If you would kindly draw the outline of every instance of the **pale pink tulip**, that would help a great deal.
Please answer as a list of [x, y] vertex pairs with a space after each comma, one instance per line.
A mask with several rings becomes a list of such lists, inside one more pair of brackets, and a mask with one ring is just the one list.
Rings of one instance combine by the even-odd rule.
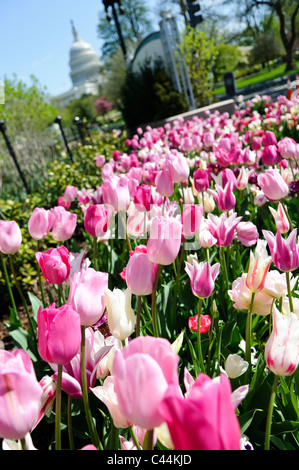
[[288, 186], [282, 177], [279, 170], [275, 169], [269, 169], [262, 173], [258, 175], [257, 180], [258, 184], [265, 195], [270, 201], [278, 201], [285, 198], [289, 192], [289, 188]]
[[286, 233], [289, 231], [290, 225], [285, 211], [281, 203], [279, 203], [276, 211], [273, 207], [269, 206], [270, 211], [273, 216], [275, 223], [277, 231], [278, 230], [282, 233]]
[[182, 223], [173, 218], [162, 216], [157, 216], [152, 219], [150, 234], [147, 245], [147, 251], [149, 260], [155, 263], [163, 265], [168, 265], [173, 262], [179, 253], [181, 243], [182, 227]]
[[[243, 273], [242, 275], [233, 281], [231, 290], [228, 290], [228, 294], [234, 303], [233, 305], [235, 309], [240, 310], [238, 311], [248, 312], [251, 303], [252, 295], [251, 290], [247, 287], [246, 283], [247, 273]], [[253, 314], [263, 315], [267, 315], [270, 313], [273, 301], [271, 297], [262, 291], [255, 293], [252, 311]]]
[[6, 439], [23, 439], [32, 429], [38, 417], [41, 407], [43, 391], [36, 377], [32, 361], [28, 353], [21, 349], [16, 349], [11, 352], [0, 348], [0, 407], [1, 411], [0, 416], [0, 437]]
[[73, 235], [75, 231], [77, 222], [77, 215], [68, 211], [62, 206], [58, 206], [51, 209], [52, 217], [52, 227], [51, 232], [54, 240], [62, 242], [70, 239]]
[[262, 291], [264, 287], [265, 282], [268, 271], [272, 262], [272, 257], [268, 255], [264, 241], [258, 240], [256, 248], [254, 254], [251, 250], [250, 255], [250, 259], [249, 266], [246, 278], [246, 284], [253, 294]]
[[81, 325], [90, 326], [100, 320], [104, 312], [105, 306], [104, 290], [108, 287], [108, 274], [106, 273], [96, 271], [92, 268], [87, 268], [74, 273], [70, 279], [70, 289], [67, 303], [73, 306], [74, 309], [79, 313], [81, 320]]
[[130, 422], [136, 425], [149, 430], [159, 426], [164, 420], [159, 411], [159, 407], [170, 384], [173, 383], [179, 388], [177, 369], [179, 358], [172, 348], [170, 343], [165, 338], [157, 338], [149, 336], [135, 338], [125, 347], [120, 351], [116, 351], [113, 366], [114, 384], [120, 411], [126, 418]]
[[12, 254], [16, 253], [19, 249], [21, 245], [22, 241], [22, 234], [19, 225], [14, 221], [0, 220], [0, 251], [4, 254]]
[[32, 238], [36, 240], [41, 240], [47, 236], [52, 227], [52, 215], [51, 211], [46, 209], [42, 208], [35, 207], [29, 219], [28, 224], [28, 230]]

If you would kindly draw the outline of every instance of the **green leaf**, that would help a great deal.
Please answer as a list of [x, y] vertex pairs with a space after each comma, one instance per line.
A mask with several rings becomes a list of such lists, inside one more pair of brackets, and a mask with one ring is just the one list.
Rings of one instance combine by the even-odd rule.
[[31, 304], [33, 316], [36, 321], [37, 318], [37, 314], [40, 306], [43, 306], [42, 302], [31, 292], [28, 292], [29, 299]]
[[256, 413], [259, 412], [264, 411], [260, 409], [252, 409], [245, 413], [241, 416], [239, 416], [239, 421], [242, 433], [246, 433], [245, 432], [248, 428], [253, 420]]

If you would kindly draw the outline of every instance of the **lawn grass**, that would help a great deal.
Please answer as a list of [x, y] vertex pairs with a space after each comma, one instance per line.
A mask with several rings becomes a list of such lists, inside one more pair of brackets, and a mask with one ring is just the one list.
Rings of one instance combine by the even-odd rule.
[[[286, 73], [285, 70], [285, 64], [282, 64], [270, 70], [265, 69], [257, 73], [244, 78], [236, 79], [236, 89], [240, 89], [278, 78], [279, 78], [293, 74], [299, 71], [299, 63], [297, 60], [297, 69], [292, 70]], [[220, 86], [215, 89], [215, 95], [220, 95], [225, 93], [225, 86]]]

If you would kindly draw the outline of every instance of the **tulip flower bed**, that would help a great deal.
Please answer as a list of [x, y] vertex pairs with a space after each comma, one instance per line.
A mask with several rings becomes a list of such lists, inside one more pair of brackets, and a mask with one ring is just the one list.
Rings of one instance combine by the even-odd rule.
[[[110, 156], [93, 155], [100, 175], [98, 185], [88, 191], [67, 183], [55, 208], [35, 207], [25, 228], [13, 220], [0, 220], [0, 247], [3, 274], [11, 303], [8, 327], [15, 344], [13, 350], [0, 349], [0, 435], [3, 449], [43, 449], [144, 450], [297, 450], [299, 440], [298, 366], [299, 352], [299, 309], [298, 290], [299, 246], [297, 231], [299, 183], [298, 102], [281, 96], [276, 103], [268, 97], [258, 97], [247, 103], [240, 102], [233, 116], [216, 113], [187, 121], [179, 120], [158, 128], [137, 129], [136, 134], [126, 142], [127, 152], [115, 150]], [[10, 281], [9, 268], [13, 273], [14, 257], [22, 245], [21, 228], [36, 242], [34, 261], [38, 263], [39, 293], [18, 291], [29, 319], [27, 332], [21, 326]], [[77, 244], [79, 230], [85, 239]], [[77, 216], [74, 207], [81, 211], [82, 219]], [[47, 245], [50, 235], [55, 242]]]

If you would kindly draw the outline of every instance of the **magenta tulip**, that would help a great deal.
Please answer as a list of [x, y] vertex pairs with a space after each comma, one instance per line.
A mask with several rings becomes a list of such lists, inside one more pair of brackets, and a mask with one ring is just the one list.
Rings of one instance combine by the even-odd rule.
[[179, 252], [181, 243], [182, 227], [182, 223], [173, 218], [161, 216], [155, 216], [152, 220], [150, 234], [147, 245], [147, 249], [148, 257], [152, 262], [163, 265], [170, 265], [175, 259]]
[[202, 262], [198, 263], [195, 259], [192, 263], [186, 262], [185, 269], [190, 279], [191, 285], [191, 289], [194, 295], [200, 298], [206, 298], [210, 296], [214, 290], [215, 286], [215, 280], [219, 273], [220, 264], [218, 263], [211, 266], [209, 262]]
[[227, 182], [224, 188], [217, 184], [215, 186], [215, 190], [208, 190], [210, 194], [212, 194], [218, 207], [221, 211], [228, 211], [232, 210], [235, 206], [236, 202], [236, 198], [233, 192], [233, 184], [229, 182]]
[[6, 221], [0, 220], [0, 251], [4, 254], [12, 254], [16, 253], [19, 249], [22, 242], [22, 236], [20, 228], [16, 221]]
[[28, 224], [28, 229], [31, 237], [36, 240], [41, 240], [47, 236], [52, 227], [52, 215], [51, 211], [41, 208], [36, 207], [33, 211], [29, 219]]
[[290, 234], [287, 239], [283, 238], [280, 231], [277, 231], [276, 236], [270, 231], [264, 230], [262, 232], [268, 244], [272, 258], [273, 262], [278, 269], [285, 272], [293, 271], [299, 267], [299, 243], [297, 239], [297, 229], [294, 229]]
[[108, 274], [106, 273], [96, 271], [92, 268], [87, 268], [76, 272], [70, 277], [70, 286], [69, 295], [67, 303], [72, 306], [79, 313], [81, 320], [81, 325], [90, 326], [95, 324], [103, 315], [105, 307], [104, 291], [108, 286]]
[[199, 374], [185, 398], [179, 393], [176, 386], [169, 387], [168, 391], [159, 409], [163, 417], [167, 424], [175, 450], [240, 450], [241, 433], [239, 423], [233, 406], [231, 388], [229, 379], [222, 373], [219, 380], [214, 380], [203, 374]]
[[134, 202], [139, 211], [149, 211], [151, 207], [151, 204], [153, 204], [153, 199], [151, 191], [151, 187], [148, 185], [143, 184], [143, 185], [137, 187], [134, 192]]
[[40, 267], [43, 274], [47, 282], [51, 284], [62, 284], [68, 277], [70, 273], [70, 257], [69, 252], [65, 246], [61, 246], [57, 248], [50, 249], [45, 252], [37, 252], [35, 255]]
[[229, 246], [233, 241], [235, 235], [236, 229], [242, 217], [237, 217], [237, 213], [234, 213], [228, 217], [227, 217], [225, 213], [221, 214], [220, 217], [213, 214], [209, 213], [206, 222], [209, 230], [212, 236], [217, 240], [216, 243], [217, 246]]
[[148, 336], [134, 338], [130, 343], [120, 351], [116, 351], [113, 363], [113, 370], [114, 384], [120, 411], [128, 421], [136, 425], [149, 430], [159, 426], [164, 421], [159, 411], [160, 404], [164, 397], [170, 383], [174, 383], [178, 386], [178, 377], [177, 370], [179, 359], [178, 355], [174, 352], [169, 342], [163, 338], [157, 338]]
[[84, 227], [88, 234], [94, 237], [98, 237], [103, 238], [107, 233], [109, 226], [111, 211], [102, 204], [98, 204], [94, 205], [89, 205], [84, 215]]
[[264, 165], [271, 166], [278, 164], [280, 162], [281, 158], [276, 145], [270, 145], [266, 147], [265, 147], [262, 152], [262, 160], [264, 164]]
[[264, 147], [266, 147], [272, 145], [277, 145], [277, 141], [276, 136], [273, 131], [266, 131], [263, 133], [262, 140]]
[[207, 170], [201, 169], [199, 169], [195, 171], [193, 175], [194, 185], [196, 191], [201, 192], [206, 191], [209, 187], [209, 174]]
[[38, 345], [40, 354], [43, 360], [49, 363], [54, 363], [59, 365], [63, 365], [69, 362], [77, 353], [80, 347], [81, 339], [81, 331], [80, 316], [70, 305], [66, 305], [56, 308], [54, 303], [44, 310], [40, 307], [37, 315], [38, 337]]
[[0, 348], [0, 407], [1, 411], [0, 416], [0, 437], [6, 439], [23, 439], [32, 429], [39, 415], [42, 404], [42, 396], [43, 392], [41, 387], [37, 380], [31, 358], [23, 349], [16, 349], [10, 352]]

